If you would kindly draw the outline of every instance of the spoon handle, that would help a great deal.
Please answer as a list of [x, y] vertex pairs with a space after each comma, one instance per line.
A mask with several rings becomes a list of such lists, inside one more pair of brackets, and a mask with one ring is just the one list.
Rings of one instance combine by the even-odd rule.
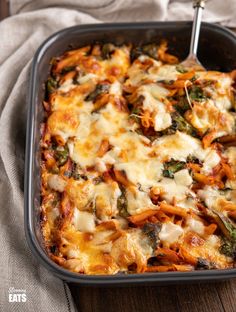
[[194, 1], [193, 2], [193, 7], [195, 10], [194, 16], [193, 23], [191, 38], [190, 48], [189, 55], [193, 56], [191, 57], [196, 57], [197, 53], [198, 42], [199, 38], [200, 29], [202, 16], [202, 12], [205, 6], [205, 4], [206, 0], [196, 0]]

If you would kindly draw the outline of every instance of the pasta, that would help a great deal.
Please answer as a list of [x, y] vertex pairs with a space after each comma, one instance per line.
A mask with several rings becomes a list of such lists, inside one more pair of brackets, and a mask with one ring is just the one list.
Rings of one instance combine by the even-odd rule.
[[137, 47], [128, 44], [119, 46], [110, 43], [87, 46], [67, 52], [51, 61], [52, 69], [46, 84], [46, 92], [44, 101], [45, 119], [41, 126], [41, 227], [47, 251], [52, 260], [66, 269], [82, 274], [97, 274], [142, 273], [174, 271], [188, 271], [204, 269], [227, 269], [235, 266], [236, 252], [236, 185], [235, 72], [225, 73], [214, 71], [193, 71], [182, 67], [177, 58], [169, 53], [167, 43], [163, 42], [159, 44], [149, 44]]

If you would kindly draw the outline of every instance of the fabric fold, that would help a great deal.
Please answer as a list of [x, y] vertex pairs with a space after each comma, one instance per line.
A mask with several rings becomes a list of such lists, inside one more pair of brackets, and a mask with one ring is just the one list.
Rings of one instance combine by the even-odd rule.
[[[24, 233], [23, 214], [24, 209], [23, 194], [25, 137], [27, 112], [27, 97], [29, 90], [29, 79], [31, 63], [34, 53], [44, 40], [53, 33], [63, 28], [76, 25], [105, 22], [183, 20], [192, 18], [193, 13], [191, 1], [171, 0], [96, 0], [92, 1], [82, 0], [32, 0], [10, 0], [11, 16], [0, 23], [0, 123], [0, 195], [1, 199], [0, 238], [1, 253], [0, 262], [0, 311], [63, 311], [74, 312], [75, 308], [67, 285], [47, 271], [31, 254], [26, 242]], [[221, 23], [229, 26], [236, 27], [236, 1], [232, 0], [209, 0], [204, 15], [204, 20]], [[9, 302], [9, 292], [19, 289], [24, 290], [27, 297], [26, 302]]]

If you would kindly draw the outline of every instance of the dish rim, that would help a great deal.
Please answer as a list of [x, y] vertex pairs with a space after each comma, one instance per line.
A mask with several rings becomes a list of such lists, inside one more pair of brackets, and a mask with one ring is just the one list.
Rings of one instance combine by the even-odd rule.
[[[171, 22], [150, 22], [116, 23], [88, 24], [73, 26], [58, 31], [50, 36], [40, 45], [35, 54], [32, 63], [31, 68], [29, 88], [29, 94], [27, 102], [28, 106], [26, 137], [26, 147], [24, 189], [24, 218], [26, 239], [30, 249], [34, 255], [48, 270], [52, 272], [58, 277], [69, 282], [78, 283], [82, 285], [92, 285], [145, 284], [156, 283], [160, 282], [169, 283], [189, 282], [205, 280], [221, 280], [236, 277], [236, 268], [228, 269], [204, 270], [185, 272], [165, 272], [133, 274], [125, 274], [121, 273], [113, 275], [90, 275], [75, 273], [63, 268], [52, 261], [40, 245], [35, 233], [34, 224], [34, 208], [32, 192], [33, 170], [33, 166], [35, 154], [33, 150], [35, 145], [34, 139], [35, 129], [35, 120], [36, 96], [38, 91], [37, 84], [37, 77], [39, 73], [38, 67], [49, 47], [57, 41], [60, 37], [64, 37], [66, 34], [75, 32], [79, 34], [88, 31], [92, 31], [96, 32], [105, 30], [111, 28], [114, 30], [124, 30], [128, 28], [129, 30], [146, 29], [153, 27], [157, 28], [164, 25], [167, 26], [186, 25], [192, 22], [186, 21], [173, 21]], [[222, 26], [208, 23], [203, 23], [203, 27], [210, 29], [229, 37], [236, 42], [236, 35], [231, 31]]]

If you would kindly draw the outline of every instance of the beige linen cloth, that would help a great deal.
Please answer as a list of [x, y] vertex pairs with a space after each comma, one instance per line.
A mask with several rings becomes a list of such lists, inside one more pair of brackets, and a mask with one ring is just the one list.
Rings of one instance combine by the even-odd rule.
[[[40, 0], [11, 0], [10, 5], [12, 17], [6, 19], [0, 23], [0, 173], [0, 245], [1, 249], [0, 264], [0, 311], [6, 312], [11, 311], [70, 311], [76, 311], [67, 285], [47, 271], [32, 255], [26, 243], [23, 225], [23, 204], [24, 154], [28, 87], [30, 66], [33, 55], [41, 42], [54, 32], [66, 27], [80, 24], [101, 22], [136, 21], [179, 20], [192, 19], [191, 1], [145, 0], [97, 0], [93, 1], [85, 0]], [[209, 0], [204, 15], [204, 19], [211, 22], [219, 22], [225, 25], [236, 27], [236, 0]], [[9, 302], [9, 288], [25, 290], [27, 302]]]

